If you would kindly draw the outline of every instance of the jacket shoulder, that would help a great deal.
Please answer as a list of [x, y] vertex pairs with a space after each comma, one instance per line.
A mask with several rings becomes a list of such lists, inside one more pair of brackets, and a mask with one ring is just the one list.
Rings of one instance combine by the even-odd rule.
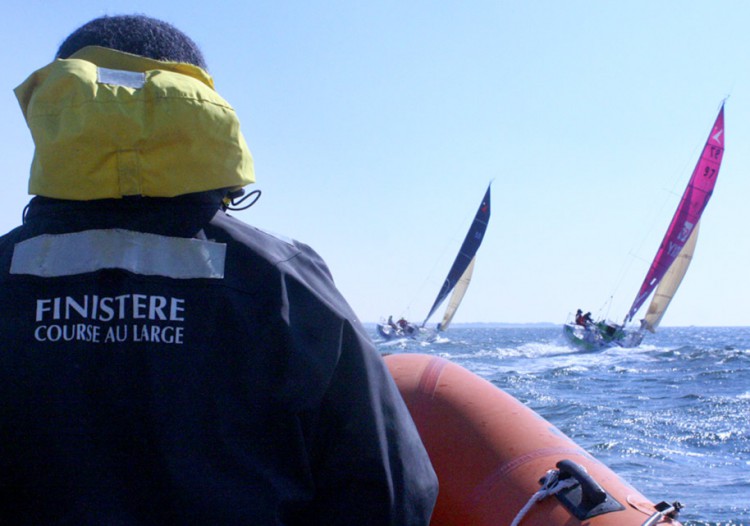
[[283, 235], [252, 226], [226, 214], [220, 213], [215, 216], [211, 222], [211, 226], [217, 230], [211, 233], [216, 235], [217, 239], [228, 243], [235, 253], [241, 253], [259, 263], [264, 262], [268, 265], [279, 269], [284, 268], [288, 271], [289, 267], [320, 271], [330, 279], [330, 272], [326, 264], [317, 252], [306, 244]]

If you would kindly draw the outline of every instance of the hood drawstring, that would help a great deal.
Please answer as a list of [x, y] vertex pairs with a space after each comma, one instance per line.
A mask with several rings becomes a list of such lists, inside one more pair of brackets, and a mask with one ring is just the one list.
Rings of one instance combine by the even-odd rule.
[[[259, 199], [261, 195], [261, 190], [256, 189], [246, 194], [244, 189], [239, 189], [228, 192], [223, 201], [223, 206], [224, 210], [237, 211], [245, 210], [253, 206]], [[252, 199], [251, 201], [241, 206], [243, 202], [247, 201], [248, 199]]]

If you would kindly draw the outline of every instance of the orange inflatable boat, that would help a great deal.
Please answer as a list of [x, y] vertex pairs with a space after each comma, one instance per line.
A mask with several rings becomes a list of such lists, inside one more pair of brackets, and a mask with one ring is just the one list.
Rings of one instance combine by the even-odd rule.
[[392, 354], [384, 358], [412, 415], [438, 475], [440, 490], [431, 526], [650, 526], [658, 524], [680, 525], [675, 518], [680, 508], [679, 503], [653, 503], [533, 411], [489, 382], [458, 365], [438, 357], [420, 354]]

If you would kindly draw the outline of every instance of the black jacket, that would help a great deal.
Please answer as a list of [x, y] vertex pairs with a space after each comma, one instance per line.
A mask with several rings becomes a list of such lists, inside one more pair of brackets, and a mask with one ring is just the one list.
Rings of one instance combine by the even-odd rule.
[[410, 416], [379, 354], [336, 287], [322, 259], [308, 247], [252, 228], [221, 211], [221, 192], [208, 192], [168, 199], [140, 198], [78, 202], [34, 198], [22, 226], [0, 238], [0, 488], [5, 504], [0, 507], [1, 524], [199, 524], [304, 525], [427, 524], [438, 492], [436, 478]]

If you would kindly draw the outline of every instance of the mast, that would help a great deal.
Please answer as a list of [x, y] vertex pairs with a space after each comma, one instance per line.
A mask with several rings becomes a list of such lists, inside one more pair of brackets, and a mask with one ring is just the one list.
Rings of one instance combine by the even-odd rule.
[[632, 320], [635, 314], [657, 286], [682, 250], [698, 222], [710, 198], [714, 188], [723, 156], [724, 148], [724, 102], [720, 109], [702, 152], [667, 231], [637, 295], [625, 318], [624, 323]]

